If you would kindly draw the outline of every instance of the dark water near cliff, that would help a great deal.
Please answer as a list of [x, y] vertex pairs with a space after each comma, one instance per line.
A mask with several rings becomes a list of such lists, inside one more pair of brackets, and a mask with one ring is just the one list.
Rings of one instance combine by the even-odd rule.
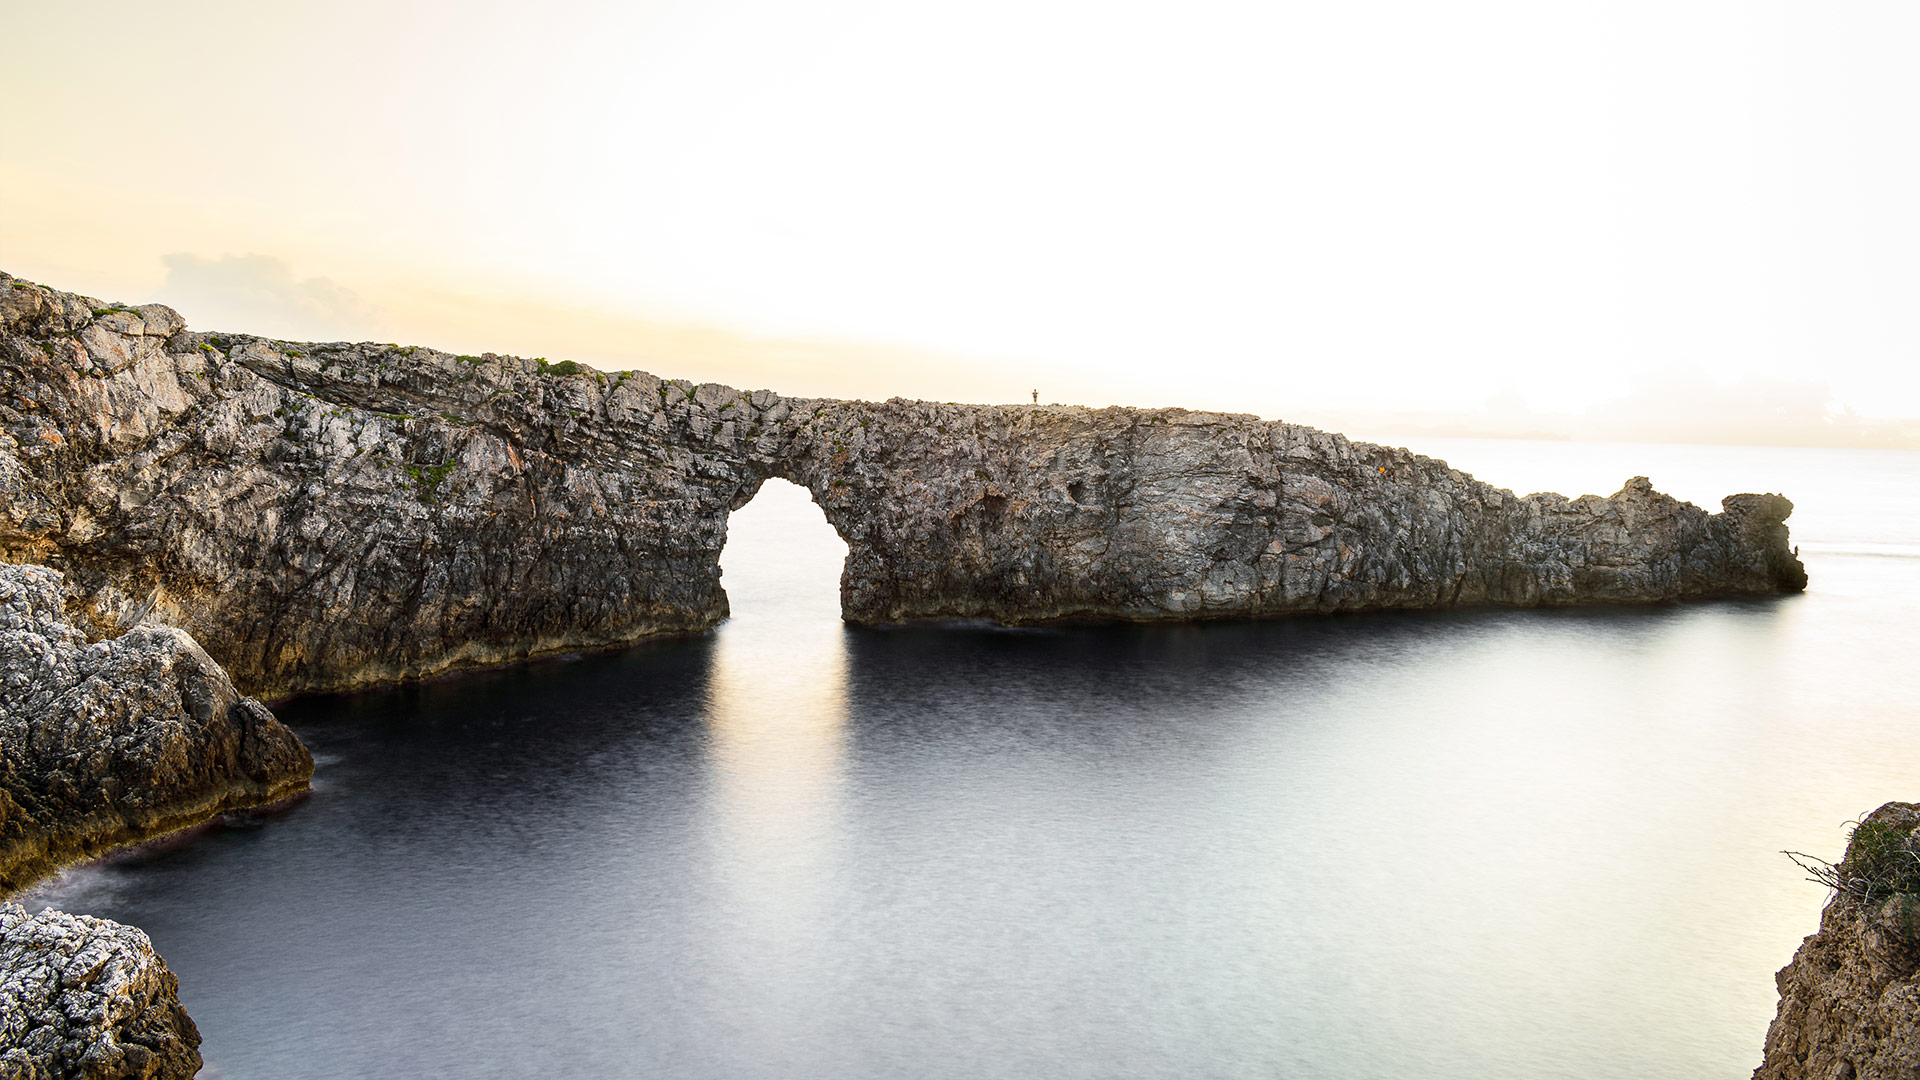
[[1683, 1078], [1745, 1076], [1775, 1004], [1771, 976], [1814, 925], [1822, 897], [1777, 851], [1836, 852], [1844, 820], [1889, 798], [1920, 798], [1920, 679], [1911, 629], [1920, 587], [1920, 454], [1449, 442], [1419, 446], [1499, 484], [1610, 492], [1633, 471], [1698, 502], [1741, 489], [1787, 490], [1814, 584], [1807, 597], [1644, 610], [1472, 613], [1146, 628], [844, 630], [835, 619], [836, 540], [804, 497], [771, 489], [739, 516], [725, 563], [737, 618], [713, 636], [376, 694], [296, 702], [281, 709], [321, 761], [312, 799], [254, 828], [228, 828], [68, 874], [32, 900], [142, 925], [175, 969], [215, 1077], [1238, 1077]]

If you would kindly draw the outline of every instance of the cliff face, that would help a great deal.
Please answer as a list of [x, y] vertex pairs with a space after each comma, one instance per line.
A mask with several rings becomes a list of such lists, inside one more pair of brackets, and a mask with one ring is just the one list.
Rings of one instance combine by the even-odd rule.
[[145, 932], [105, 920], [47, 910], [31, 916], [12, 904], [0, 904], [0, 1075], [12, 1080], [183, 1080], [196, 1074], [202, 1064], [199, 1032], [178, 1003], [176, 978], [154, 951]]
[[[1756, 1080], [1900, 1080], [1920, 1079], [1920, 898], [1907, 892], [1864, 901], [1843, 889], [1823, 912], [1818, 933], [1807, 937], [1789, 964], [1775, 976], [1780, 998], [1777, 1015], [1767, 1031], [1764, 1061], [1754, 1074]], [[1920, 804], [1889, 803], [1864, 818], [1862, 826], [1881, 826], [1880, 845], [1897, 863], [1916, 868], [1920, 843]], [[1840, 869], [1851, 873], [1862, 841], [1858, 832]]]
[[192, 334], [170, 308], [115, 306], [0, 277], [0, 559], [54, 565], [67, 574], [71, 606], [98, 636], [145, 618], [189, 630], [246, 690], [265, 696], [381, 684], [451, 669], [710, 627], [728, 611], [717, 568], [728, 516], [772, 476], [804, 484], [849, 545], [842, 613], [854, 623], [944, 617], [1165, 619], [1482, 604], [1542, 605], [1767, 594], [1805, 587], [1783, 523], [1792, 505], [1776, 495], [1732, 495], [1715, 516], [1657, 493], [1638, 477], [1612, 498], [1515, 497], [1426, 458], [1285, 423], [1172, 409], [980, 406], [803, 399], [499, 356], [458, 356], [406, 346], [289, 343], [239, 335]]
[[224, 811], [266, 803], [305, 788], [314, 766], [299, 740], [256, 701], [240, 696], [224, 674], [184, 631], [146, 624], [92, 645], [63, 617], [61, 576], [42, 567], [0, 565], [0, 758], [0, 896], [65, 864], [198, 823]]

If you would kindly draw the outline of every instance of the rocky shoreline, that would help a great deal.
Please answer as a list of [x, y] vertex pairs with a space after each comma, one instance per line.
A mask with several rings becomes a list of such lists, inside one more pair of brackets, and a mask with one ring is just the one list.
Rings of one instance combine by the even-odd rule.
[[[225, 674], [183, 630], [140, 624], [116, 637], [91, 643], [65, 616], [62, 576], [44, 567], [0, 565], [0, 812], [0, 897], [68, 864], [191, 826], [227, 811], [269, 803], [306, 789], [314, 765], [305, 747], [258, 702], [239, 694]], [[191, 1077], [200, 1067], [198, 1032], [177, 1001], [177, 983], [142, 931], [101, 920], [48, 910], [33, 915], [0, 903], [0, 1076], [10, 1079]]]

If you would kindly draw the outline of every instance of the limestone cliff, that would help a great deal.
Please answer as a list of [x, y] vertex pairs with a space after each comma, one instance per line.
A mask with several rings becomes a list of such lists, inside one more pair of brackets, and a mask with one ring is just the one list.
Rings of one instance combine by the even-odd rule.
[[0, 903], [0, 1078], [7, 1080], [183, 1080], [196, 1074], [202, 1063], [198, 1030], [177, 1001], [177, 982], [142, 931], [105, 920], [48, 910], [31, 915], [14, 905]]
[[201, 822], [224, 811], [266, 803], [306, 788], [313, 760], [297, 738], [256, 701], [238, 694], [226, 676], [185, 632], [169, 627], [142, 625], [91, 646], [63, 614], [61, 576], [43, 567], [0, 565], [0, 787], [0, 896], [62, 865]]
[[1920, 1080], [1920, 897], [1913, 891], [1920, 886], [1920, 804], [1889, 803], [1867, 816], [1851, 838], [1846, 856], [1834, 869], [1843, 883], [1821, 916], [1819, 931], [1805, 940], [1789, 964], [1775, 976], [1780, 998], [1777, 1014], [1767, 1032], [1763, 1062], [1754, 1075], [1757, 1080]]
[[852, 622], [977, 616], [1013, 623], [1068, 618], [1181, 619], [1476, 604], [1549, 605], [1768, 594], [1805, 587], [1783, 523], [1792, 505], [1779, 495], [1732, 495], [1716, 515], [1659, 494], [1637, 477], [1612, 498], [1515, 497], [1423, 456], [1248, 416], [1155, 409], [952, 405], [805, 399], [494, 355], [458, 356], [413, 346], [290, 343], [238, 334], [192, 333], [170, 308], [115, 306], [0, 276], [0, 558], [65, 571], [73, 610], [100, 636], [144, 618], [189, 630], [247, 691], [265, 696], [389, 683], [447, 670], [712, 626], [728, 612], [717, 569], [728, 516], [772, 476], [804, 484], [851, 549], [842, 579], [843, 615]]

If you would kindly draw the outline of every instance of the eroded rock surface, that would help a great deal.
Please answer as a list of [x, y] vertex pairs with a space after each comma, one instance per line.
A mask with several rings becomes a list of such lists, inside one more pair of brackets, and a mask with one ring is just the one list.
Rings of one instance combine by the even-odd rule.
[[446, 670], [710, 627], [728, 612], [717, 568], [728, 515], [776, 475], [805, 485], [850, 547], [842, 583], [843, 616], [854, 622], [977, 616], [1013, 623], [1069, 618], [1181, 619], [1477, 604], [1548, 605], [1767, 594], [1804, 588], [1805, 575], [1788, 546], [1784, 497], [1736, 494], [1714, 515], [1631, 481], [1613, 498], [1516, 497], [1427, 458], [1287, 423], [1175, 409], [981, 406], [806, 399], [495, 355], [459, 356], [411, 346], [290, 343], [238, 334], [192, 333], [170, 308], [117, 306], [0, 277], [0, 558], [59, 567], [92, 634], [103, 637], [144, 618], [189, 630], [247, 691], [264, 696], [392, 683]]
[[238, 693], [226, 675], [186, 633], [173, 627], [142, 625], [92, 645], [64, 615], [61, 575], [44, 567], [0, 565], [0, 896], [60, 866], [207, 820], [224, 811], [267, 803], [304, 789], [314, 767], [305, 747], [259, 703]]
[[[1917, 1080], [1920, 1076], [1920, 898], [1898, 894], [1867, 904], [1842, 890], [1822, 913], [1819, 931], [1805, 939], [1790, 963], [1775, 976], [1780, 998], [1777, 1014], [1767, 1031], [1764, 1061], [1754, 1074], [1756, 1080]], [[1920, 803], [1888, 803], [1862, 821], [1891, 827], [1910, 837], [1920, 830]]]
[[199, 1031], [177, 1001], [177, 981], [141, 930], [104, 920], [49, 910], [30, 915], [14, 904], [0, 904], [0, 1080], [185, 1080], [201, 1067]]

